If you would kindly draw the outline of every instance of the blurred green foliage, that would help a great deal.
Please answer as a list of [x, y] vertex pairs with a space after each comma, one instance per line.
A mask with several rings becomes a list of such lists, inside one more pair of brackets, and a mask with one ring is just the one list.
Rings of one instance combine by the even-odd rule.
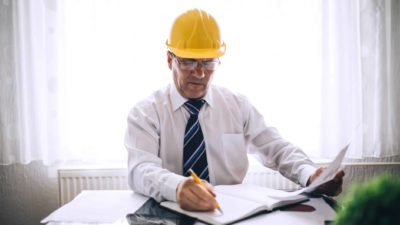
[[361, 184], [356, 184], [351, 187], [351, 189], [341, 202], [343, 207], [339, 211], [337, 217], [333, 224], [336, 225], [391, 225], [395, 224], [400, 225], [400, 176], [381, 175]]

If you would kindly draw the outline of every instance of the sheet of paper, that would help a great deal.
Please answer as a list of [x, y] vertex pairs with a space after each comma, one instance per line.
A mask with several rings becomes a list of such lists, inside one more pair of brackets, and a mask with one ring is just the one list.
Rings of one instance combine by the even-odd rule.
[[216, 198], [219, 203], [222, 210], [223, 210], [223, 214], [216, 210], [209, 212], [198, 212], [188, 211], [181, 209], [177, 203], [173, 202], [162, 202], [161, 205], [174, 210], [190, 216], [214, 224], [222, 224], [229, 223], [243, 217], [250, 215], [256, 209], [264, 206], [256, 202], [250, 201], [243, 199], [232, 197], [232, 196], [219, 193]]
[[349, 146], [350, 145], [346, 145], [338, 154], [336, 157], [323, 172], [320, 176], [318, 176], [316, 180], [307, 187], [309, 189], [305, 192], [310, 192], [314, 191], [317, 187], [324, 183], [333, 179], [336, 173], [339, 169], [346, 153]]
[[52, 221], [69, 222], [94, 223], [112, 223], [129, 213], [135, 212], [138, 209], [148, 200], [148, 197], [133, 193], [133, 191], [128, 190], [124, 191], [116, 190], [98, 190], [94, 191], [83, 191], [75, 198], [70, 202], [66, 204], [52, 213], [40, 222], [45, 223]]
[[[287, 192], [283, 191], [249, 184], [239, 184], [235, 185], [218, 185], [214, 187], [218, 197], [219, 193], [225, 194], [253, 201], [260, 203], [269, 207], [269, 209], [274, 209], [275, 205], [282, 201], [282, 200], [270, 197], [270, 196], [281, 195]], [[301, 195], [297, 195], [290, 198], [286, 198], [283, 200], [291, 201], [291, 200], [296, 201], [296, 200], [301, 201], [307, 198]]]
[[302, 193], [310, 193], [312, 192], [322, 184], [323, 184], [333, 179], [336, 173], [339, 169], [346, 153], [349, 146], [349, 144], [348, 144], [341, 150], [335, 158], [323, 172], [318, 176], [316, 180], [309, 185], [309, 186], [294, 192], [285, 192], [277, 193], [269, 196], [278, 199], [286, 199], [291, 198]]

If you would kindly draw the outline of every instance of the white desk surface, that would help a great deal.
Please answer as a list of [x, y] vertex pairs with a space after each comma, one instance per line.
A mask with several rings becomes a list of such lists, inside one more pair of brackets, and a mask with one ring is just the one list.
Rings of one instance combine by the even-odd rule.
[[[56, 210], [40, 222], [47, 223], [47, 225], [110, 225], [128, 225], [125, 219], [126, 214], [135, 212], [138, 209], [147, 201], [148, 197], [136, 194], [132, 191], [122, 190], [101, 190], [97, 191], [84, 191], [68, 203]], [[325, 221], [333, 220], [336, 214], [332, 208], [321, 198], [311, 198], [309, 202], [302, 203], [308, 205], [313, 206], [316, 210], [312, 212], [303, 212], [281, 211], [280, 210], [250, 218], [236, 224], [244, 225], [251, 224], [260, 224], [284, 222], [287, 224], [293, 224], [300, 225], [304, 224], [311, 225], [323, 225]], [[199, 222], [198, 224], [204, 224]]]

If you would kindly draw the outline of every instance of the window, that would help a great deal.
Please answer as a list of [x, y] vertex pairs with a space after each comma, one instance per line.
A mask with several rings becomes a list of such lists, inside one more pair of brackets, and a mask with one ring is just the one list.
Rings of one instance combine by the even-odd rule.
[[311, 156], [318, 156], [320, 102], [321, 42], [320, 8], [319, 1], [272, 0], [266, 1], [244, 0], [208, 1], [150, 1], [73, 0], [65, 2], [65, 37], [63, 50], [65, 58], [63, 83], [68, 91], [65, 97], [66, 122], [69, 146], [80, 158], [98, 160], [113, 160], [126, 159], [123, 141], [128, 111], [138, 101], [172, 81], [171, 73], [167, 67], [165, 42], [169, 34], [170, 27], [175, 17], [186, 10], [196, 7], [204, 9], [213, 15], [219, 23], [223, 37], [227, 45], [227, 54], [220, 59], [222, 63], [214, 78], [214, 84], [225, 86], [246, 95], [255, 106], [264, 116], [267, 124], [278, 128], [284, 138], [301, 147]]

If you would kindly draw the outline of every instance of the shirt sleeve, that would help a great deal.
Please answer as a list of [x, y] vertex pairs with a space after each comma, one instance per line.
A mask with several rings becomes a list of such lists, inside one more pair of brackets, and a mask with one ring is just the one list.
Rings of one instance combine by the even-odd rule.
[[155, 111], [149, 110], [140, 107], [136, 107], [130, 111], [128, 118], [128, 124], [125, 136], [125, 146], [128, 152], [128, 183], [131, 189], [138, 193], [151, 197], [158, 201], [167, 200], [176, 201], [176, 190], [178, 185], [185, 177], [171, 172], [163, 168], [162, 167], [162, 162], [158, 155], [159, 151], [159, 125]]
[[244, 106], [242, 108], [245, 119], [245, 137], [248, 143], [250, 143], [249, 149], [249, 153], [254, 154], [259, 161], [265, 166], [279, 171], [284, 176], [294, 182], [304, 187], [306, 185], [309, 178], [316, 170], [316, 166], [300, 148], [283, 139], [275, 128], [267, 126], [262, 115], [246, 100], [243, 101]]

